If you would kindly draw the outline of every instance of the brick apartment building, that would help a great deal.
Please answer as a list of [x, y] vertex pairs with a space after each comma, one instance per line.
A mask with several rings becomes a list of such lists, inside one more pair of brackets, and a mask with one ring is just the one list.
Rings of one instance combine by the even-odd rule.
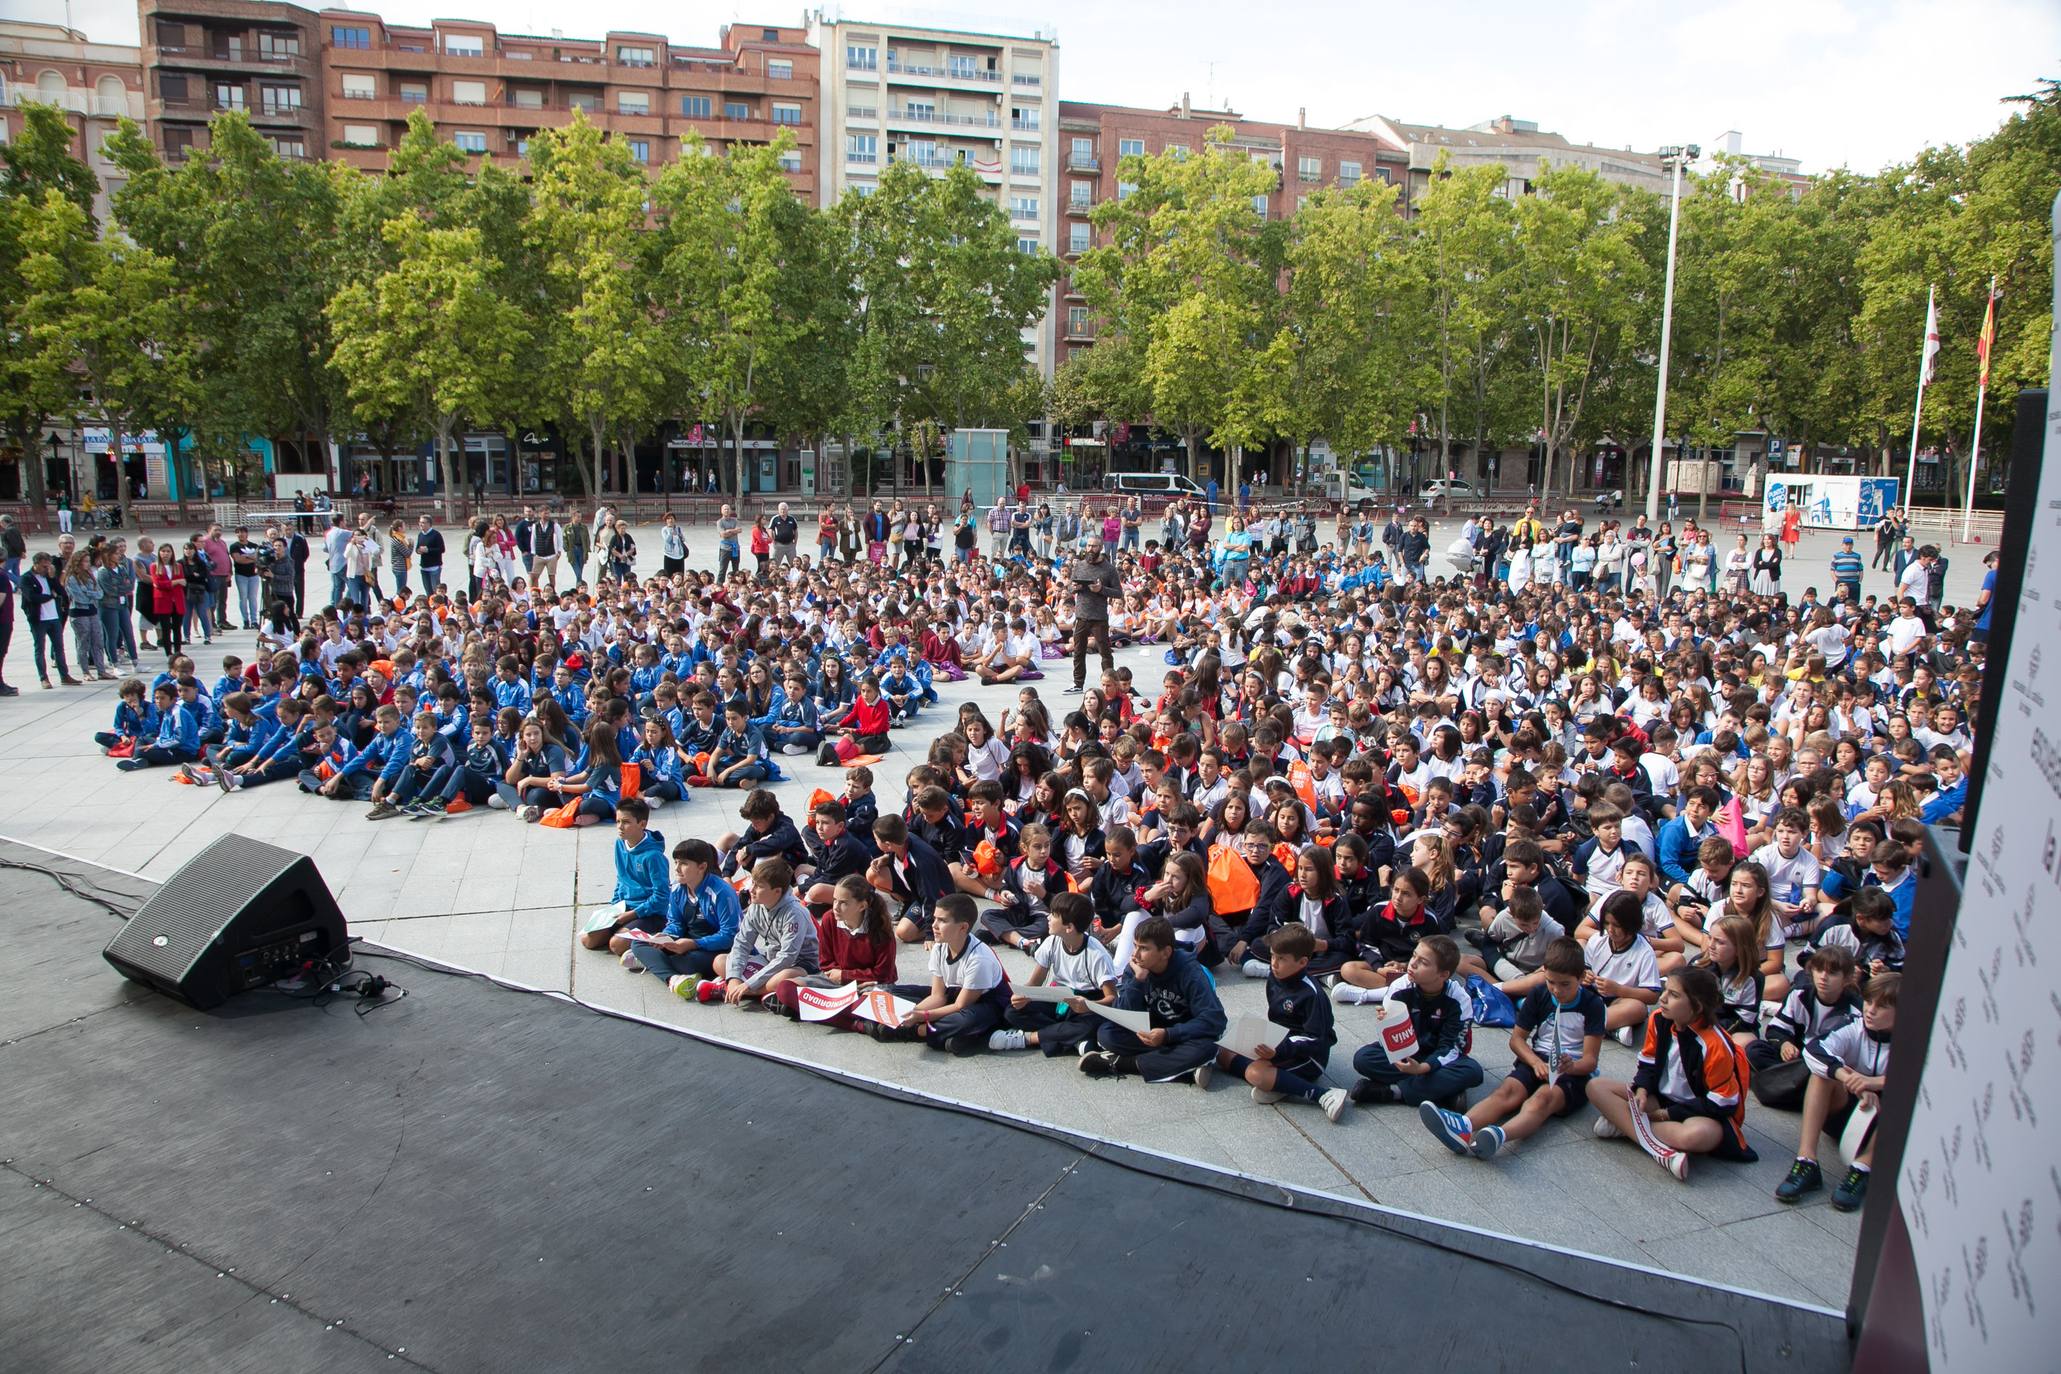
[[627, 146], [638, 161], [656, 168], [676, 158], [689, 134], [698, 133], [718, 152], [734, 143], [769, 143], [785, 129], [798, 143], [785, 166], [799, 194], [816, 195], [818, 61], [803, 28], [732, 24], [716, 48], [675, 45], [661, 35], [625, 32], [593, 38], [501, 34], [492, 24], [438, 19], [426, 27], [392, 25], [370, 11], [312, 10], [271, 0], [141, 0], [139, 7], [152, 133], [168, 160], [207, 144], [207, 119], [223, 109], [243, 109], [284, 157], [340, 160], [365, 170], [381, 170], [415, 109], [426, 111], [442, 135], [484, 159], [513, 169], [534, 131], [569, 124], [575, 111]]
[[141, 123], [146, 118], [141, 54], [136, 46], [94, 42], [80, 32], [60, 25], [0, 19], [0, 143], [17, 137], [22, 123], [21, 105], [32, 102], [57, 106], [74, 132], [73, 151], [94, 173], [101, 183], [95, 206], [96, 216], [105, 223], [112, 194], [121, 184], [121, 173], [101, 152], [104, 140], [124, 115]]

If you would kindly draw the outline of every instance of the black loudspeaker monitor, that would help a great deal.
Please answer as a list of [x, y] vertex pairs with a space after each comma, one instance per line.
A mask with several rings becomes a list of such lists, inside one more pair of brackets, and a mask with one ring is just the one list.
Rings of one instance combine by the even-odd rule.
[[289, 977], [315, 964], [340, 973], [348, 964], [348, 935], [340, 910], [310, 857], [233, 834], [213, 842], [185, 864], [134, 915], [103, 951], [106, 959], [126, 977], [202, 1009], [216, 1007], [235, 994]]

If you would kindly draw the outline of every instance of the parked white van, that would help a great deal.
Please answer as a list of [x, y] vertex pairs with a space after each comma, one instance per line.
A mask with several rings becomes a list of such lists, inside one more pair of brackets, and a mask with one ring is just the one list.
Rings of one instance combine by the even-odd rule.
[[1206, 499], [1206, 491], [1196, 483], [1183, 475], [1155, 472], [1126, 472], [1107, 474], [1102, 478], [1102, 490], [1129, 497], [1133, 495], [1170, 501], [1181, 498]]

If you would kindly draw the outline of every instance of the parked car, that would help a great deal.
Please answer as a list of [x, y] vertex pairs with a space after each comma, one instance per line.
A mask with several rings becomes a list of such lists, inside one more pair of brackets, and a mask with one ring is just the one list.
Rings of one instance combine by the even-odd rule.
[[1420, 494], [1424, 503], [1428, 507], [1446, 502], [1461, 503], [1481, 500], [1482, 492], [1469, 482], [1464, 480], [1435, 479], [1424, 484]]

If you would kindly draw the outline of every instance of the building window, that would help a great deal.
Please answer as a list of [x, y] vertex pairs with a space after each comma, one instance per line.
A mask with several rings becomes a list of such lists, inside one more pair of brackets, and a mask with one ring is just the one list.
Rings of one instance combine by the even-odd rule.
[[649, 93], [644, 91], [619, 91], [617, 109], [619, 113], [639, 115], [649, 114]]
[[269, 140], [276, 155], [282, 158], [297, 159], [306, 159], [305, 140], [297, 138], [275, 138]]
[[218, 84], [215, 88], [214, 105], [219, 109], [242, 111], [246, 108], [246, 89], [240, 85]]
[[487, 104], [486, 85], [483, 81], [461, 80], [453, 80], [450, 89], [450, 99], [452, 103], [463, 105], [483, 105]]
[[1013, 220], [1035, 222], [1039, 219], [1039, 199], [1034, 196], [1017, 195], [1011, 198], [1011, 211]]
[[1375, 171], [1376, 176], [1383, 184], [1392, 184], [1393, 180], [1392, 170], [1387, 167], [1377, 167]]
[[1265, 194], [1257, 194], [1252, 198], [1255, 211], [1259, 218], [1266, 219], [1269, 213], [1269, 196]]
[[878, 141], [876, 135], [866, 134], [848, 134], [846, 140], [847, 149], [846, 162], [857, 164], [875, 164], [878, 159]]
[[1069, 226], [1069, 238], [1068, 247], [1070, 252], [1079, 253], [1087, 251], [1090, 245], [1091, 231], [1089, 224], [1075, 222]]
[[447, 35], [443, 37], [444, 50], [447, 55], [477, 57], [483, 56], [483, 39], [476, 35]]
[[778, 164], [783, 172], [798, 173], [803, 170], [800, 150], [790, 148], [780, 153], [778, 159]]
[[185, 26], [181, 23], [160, 21], [156, 27], [157, 44], [163, 51], [183, 51], [185, 40]]
[[531, 88], [526, 89], [518, 88], [512, 92], [512, 103], [516, 108], [533, 109], [543, 109], [543, 90]]
[[1069, 183], [1069, 197], [1070, 205], [1076, 208], [1086, 208], [1093, 204], [1093, 183], [1075, 180]]
[[802, 107], [795, 104], [774, 103], [771, 107], [772, 122], [779, 125], [799, 126], [802, 122]]
[[258, 45], [261, 58], [275, 60], [297, 57], [301, 55], [300, 37], [297, 33], [280, 33], [261, 31], [258, 36]]
[[528, 136], [519, 136], [514, 139], [513, 145], [515, 154], [518, 158], [526, 158], [529, 142]]
[[374, 99], [377, 95], [375, 78], [372, 74], [345, 73], [341, 75], [341, 97], [347, 99]]
[[1120, 158], [1134, 156], [1143, 156], [1145, 152], [1144, 140], [1140, 138], [1120, 138], [1118, 142], [1118, 154]]
[[1362, 178], [1362, 168], [1360, 163], [1356, 161], [1340, 161], [1338, 175], [1338, 183], [1343, 186], [1353, 186]]
[[762, 41], [771, 43], [780, 41], [779, 30], [774, 28], [764, 28], [762, 31]]
[[1011, 127], [1018, 130], [1035, 131], [1040, 127], [1040, 111], [1035, 107], [1013, 107], [1011, 111]]
[[428, 87], [426, 83], [406, 82], [399, 86], [399, 98], [403, 103], [416, 104], [425, 104], [428, 98]]
[[781, 59], [769, 59], [766, 68], [768, 78], [776, 80], [793, 80], [793, 64], [791, 60]]
[[1138, 183], [1120, 180], [1117, 184], [1116, 196], [1119, 201], [1127, 199], [1138, 190]]
[[485, 153], [487, 140], [484, 132], [460, 131], [453, 134], [453, 141], [456, 147], [468, 153]]
[[1020, 236], [1017, 240], [1017, 247], [1019, 252], [1029, 255], [1036, 255], [1040, 249], [1040, 244], [1035, 237]]
[[600, 113], [600, 95], [592, 92], [577, 92], [567, 95], [567, 109], [590, 114]]
[[640, 164], [648, 164], [650, 160], [650, 142], [645, 139], [630, 139], [626, 141], [630, 155], [634, 161]]
[[1177, 162], [1185, 161], [1192, 151], [1188, 144], [1175, 142], [1165, 145], [1164, 151]]
[[977, 59], [971, 56], [954, 54], [947, 57], [947, 73], [951, 78], [968, 80], [979, 79], [980, 69]]
[[878, 48], [871, 45], [847, 44], [847, 68], [872, 71], [878, 68]]
[[854, 181], [847, 186], [849, 193], [863, 198], [875, 194], [878, 188], [875, 182]]
[[346, 147], [373, 148], [381, 146], [378, 127], [370, 125], [347, 124], [343, 126], [342, 141]]
[[371, 48], [369, 27], [332, 26], [332, 46], [337, 48], [364, 50]]
[[1093, 138], [1073, 137], [1070, 142], [1069, 165], [1076, 169], [1085, 170], [1093, 170], [1098, 166]]
[[705, 119], [710, 118], [712, 113], [712, 101], [710, 96], [687, 95], [681, 98], [681, 112], [684, 117]]
[[1085, 306], [1068, 306], [1067, 329], [1068, 335], [1076, 337], [1086, 336], [1087, 332], [1088, 311]]
[[724, 104], [724, 118], [730, 120], [750, 120], [753, 116], [751, 106], [748, 102], [726, 100]]
[[616, 59], [619, 64], [634, 67], [650, 67], [655, 65], [654, 49], [649, 47], [618, 46]]
[[1301, 182], [1312, 183], [1319, 181], [1322, 175], [1322, 163], [1320, 157], [1304, 155], [1298, 157], [1298, 177]]
[[938, 145], [934, 140], [910, 140], [905, 144], [904, 155], [905, 159], [925, 168], [941, 168], [947, 165], [945, 159], [940, 155]]
[[188, 96], [188, 78], [183, 74], [161, 73], [158, 79], [161, 98], [167, 101], [184, 102]]
[[264, 113], [272, 115], [286, 114], [300, 109], [302, 104], [300, 88], [296, 87], [274, 87], [269, 86], [261, 88], [261, 103]]
[[1012, 175], [1036, 176], [1040, 173], [1041, 151], [1037, 146], [1012, 146], [1010, 152], [1010, 168]]

